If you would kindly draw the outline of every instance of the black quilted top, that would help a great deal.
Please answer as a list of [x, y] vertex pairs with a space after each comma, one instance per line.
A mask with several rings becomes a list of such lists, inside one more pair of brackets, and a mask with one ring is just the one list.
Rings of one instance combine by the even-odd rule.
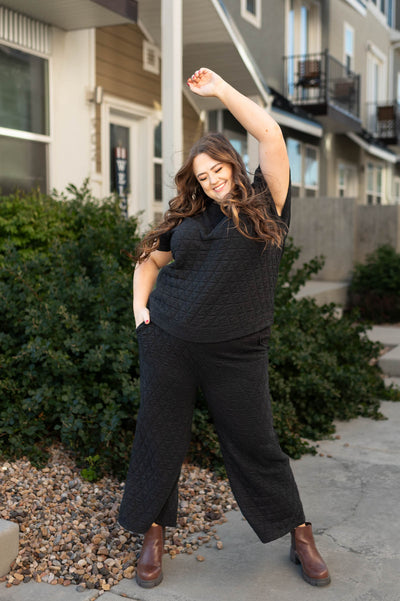
[[[150, 295], [148, 304], [151, 320], [162, 329], [179, 338], [199, 342], [218, 342], [237, 338], [261, 330], [273, 322], [274, 295], [279, 266], [283, 250], [269, 244], [266, 249], [263, 242], [248, 239], [238, 232], [232, 221], [225, 216], [212, 228], [206, 211], [193, 217], [187, 218], [171, 231], [170, 245], [174, 261], [161, 269], [156, 282], [156, 287]], [[255, 172], [253, 185], [257, 193], [263, 191], [271, 217], [289, 226], [290, 218], [291, 184], [290, 183], [281, 218], [279, 217], [264, 179], [259, 168]]]

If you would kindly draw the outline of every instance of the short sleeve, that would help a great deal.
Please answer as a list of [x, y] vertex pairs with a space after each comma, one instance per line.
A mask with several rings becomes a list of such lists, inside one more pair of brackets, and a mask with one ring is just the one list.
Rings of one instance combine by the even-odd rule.
[[172, 232], [168, 231], [160, 235], [159, 240], [159, 246], [157, 250], [167, 252], [171, 250], [171, 246], [170, 243]]
[[289, 171], [289, 182], [287, 194], [284, 205], [283, 205], [281, 214], [279, 217], [277, 210], [267, 183], [262, 173], [260, 166], [258, 166], [254, 174], [253, 187], [256, 193], [265, 195], [268, 206], [274, 216], [285, 223], [288, 228], [290, 224], [291, 212], [291, 175]]

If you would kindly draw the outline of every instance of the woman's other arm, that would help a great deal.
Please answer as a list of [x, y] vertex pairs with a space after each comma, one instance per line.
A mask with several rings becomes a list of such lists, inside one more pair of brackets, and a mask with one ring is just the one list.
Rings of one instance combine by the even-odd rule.
[[133, 311], [137, 328], [144, 320], [147, 324], [150, 320], [150, 314], [147, 305], [148, 299], [156, 281], [160, 269], [172, 260], [172, 253], [155, 250], [149, 256], [146, 260], [136, 265], [133, 280]]
[[261, 170], [270, 190], [279, 215], [282, 209], [287, 195], [289, 182], [289, 162], [285, 142], [279, 125], [263, 108], [239, 92], [214, 72], [205, 68], [201, 68], [188, 79], [188, 85], [193, 92], [202, 96], [216, 96], [248, 132], [259, 141], [259, 161]]

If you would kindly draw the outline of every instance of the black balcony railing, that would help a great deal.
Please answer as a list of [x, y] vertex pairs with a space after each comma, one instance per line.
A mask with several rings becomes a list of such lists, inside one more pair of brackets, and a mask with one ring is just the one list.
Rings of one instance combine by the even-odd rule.
[[400, 144], [400, 104], [395, 100], [390, 101], [374, 102], [367, 103], [366, 107], [367, 129], [371, 134], [380, 140], [389, 144]]
[[360, 91], [360, 76], [353, 72], [326, 51], [319, 53], [284, 57], [285, 67], [286, 95], [294, 103], [305, 107], [309, 112], [322, 115], [326, 114], [328, 105], [332, 105], [359, 119], [360, 105], [359, 99]]

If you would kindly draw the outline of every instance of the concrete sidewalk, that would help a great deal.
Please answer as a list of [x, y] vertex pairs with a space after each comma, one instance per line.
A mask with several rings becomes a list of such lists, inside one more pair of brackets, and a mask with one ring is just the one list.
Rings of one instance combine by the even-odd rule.
[[[168, 555], [164, 556], [164, 580], [159, 587], [149, 590], [141, 589], [134, 580], [123, 580], [102, 596], [98, 591], [77, 592], [75, 588], [31, 582], [7, 589], [4, 583], [0, 584], [0, 601], [89, 601], [100, 597], [104, 601], [120, 601], [124, 598], [143, 601], [321, 601], [400, 601], [400, 547], [399, 543], [400, 517], [397, 506], [400, 493], [400, 403], [382, 402], [382, 411], [388, 419], [382, 422], [363, 418], [337, 424], [339, 439], [319, 442], [318, 456], [306, 456], [292, 464], [308, 520], [313, 522], [317, 544], [330, 569], [332, 582], [328, 587], [320, 588], [312, 587], [302, 580], [299, 568], [289, 561], [290, 535], [267, 545], [262, 545], [239, 512], [232, 511], [227, 514], [228, 521], [217, 529], [224, 546], [223, 550], [201, 546], [198, 552], [206, 558], [203, 562], [196, 561], [195, 556], [181, 555], [172, 560]], [[397, 344], [400, 328], [395, 332], [387, 332], [392, 344]], [[383, 333], [374, 329], [371, 338], [381, 339]], [[400, 386], [400, 379], [392, 379], [396, 386]]]
[[[313, 522], [318, 546], [329, 566], [332, 577], [332, 584], [322, 589], [312, 587], [303, 581], [298, 567], [293, 565], [288, 559], [289, 535], [267, 545], [262, 545], [240, 513], [233, 511], [227, 514], [228, 521], [219, 527], [219, 534], [224, 544], [223, 551], [203, 546], [199, 551], [205, 558], [205, 562], [197, 562], [194, 556], [181, 555], [172, 560], [166, 554], [164, 564], [164, 580], [159, 587], [151, 590], [142, 589], [132, 580], [125, 580], [101, 596], [102, 601], [119, 601], [123, 598], [146, 601], [311, 601], [323, 599], [327, 601], [398, 601], [400, 597], [400, 550], [399, 546], [400, 516], [398, 509], [400, 491], [400, 404], [383, 402], [382, 411], [389, 419], [385, 421], [375, 421], [363, 418], [338, 424], [339, 439], [319, 443], [319, 451], [323, 456], [306, 456], [292, 463], [307, 515]], [[74, 589], [31, 582], [7, 589], [3, 583], [0, 587], [0, 601], [88, 601], [98, 596], [98, 590], [79, 593]]]

